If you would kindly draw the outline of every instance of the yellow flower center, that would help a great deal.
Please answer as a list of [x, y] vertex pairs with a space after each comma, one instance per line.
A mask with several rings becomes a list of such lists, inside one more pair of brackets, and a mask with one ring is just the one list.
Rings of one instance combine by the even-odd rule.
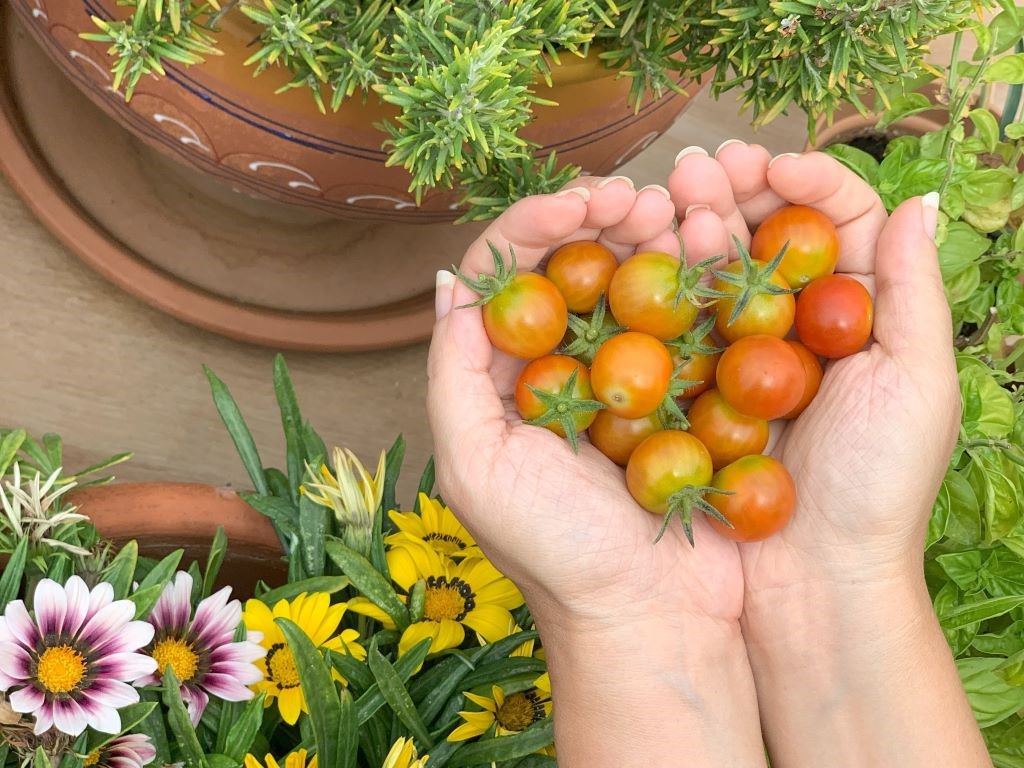
[[447, 619], [461, 622], [469, 612], [475, 609], [475, 594], [467, 583], [458, 578], [454, 578], [449, 581], [447, 577], [436, 577], [432, 576], [427, 579], [427, 587], [425, 591], [424, 618], [431, 621], [438, 622]]
[[95, 765], [99, 762], [101, 756], [101, 752], [99, 748], [97, 748], [89, 753], [84, 760], [84, 764], [85, 768], [90, 768]]
[[269, 679], [282, 689], [289, 689], [299, 687], [300, 680], [292, 653], [288, 647], [282, 643], [277, 643], [271, 647], [266, 658]]
[[199, 657], [192, 649], [191, 645], [180, 638], [168, 637], [158, 642], [150, 655], [156, 660], [160, 674], [170, 665], [178, 680], [183, 683], [192, 680], [198, 668]]
[[524, 730], [544, 717], [544, 704], [535, 691], [515, 693], [507, 697], [504, 702], [498, 709], [495, 716], [497, 723], [506, 730], [519, 732]]
[[430, 532], [423, 537], [423, 541], [431, 543], [434, 549], [439, 552], [447, 555], [451, 555], [462, 551], [467, 548], [467, 543], [455, 535], [436, 532]]
[[85, 676], [86, 670], [86, 664], [84, 656], [77, 650], [67, 644], [48, 648], [43, 652], [38, 661], [36, 671], [36, 676], [39, 682], [51, 693], [61, 694], [70, 692], [76, 688]]

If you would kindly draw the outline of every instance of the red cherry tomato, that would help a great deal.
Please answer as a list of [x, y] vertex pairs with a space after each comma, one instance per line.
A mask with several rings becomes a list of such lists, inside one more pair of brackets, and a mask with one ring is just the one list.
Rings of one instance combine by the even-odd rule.
[[641, 418], [656, 411], [666, 396], [673, 372], [671, 355], [663, 343], [649, 335], [635, 332], [627, 332], [613, 337], [603, 344], [595, 356], [591, 372], [591, 383], [597, 399], [608, 406], [607, 410], [614, 415], [631, 419]]
[[[548, 413], [548, 408], [529, 387], [554, 395], [560, 394], [574, 371], [578, 374], [572, 391], [573, 398], [579, 400], [593, 400], [590, 377], [586, 367], [571, 357], [559, 355], [551, 355], [531, 361], [523, 370], [516, 384], [514, 396], [517, 408], [524, 420], [536, 419]], [[571, 417], [577, 432], [587, 429], [594, 420], [597, 411], [573, 413]], [[566, 431], [560, 420], [554, 420], [543, 426], [562, 437], [566, 437]]]
[[545, 273], [564, 296], [569, 311], [580, 314], [593, 312], [601, 296], [607, 294], [612, 277], [619, 265], [617, 260], [610, 250], [598, 243], [590, 241], [580, 241], [561, 246], [550, 258]]
[[795, 407], [782, 418], [796, 419], [814, 399], [820, 387], [823, 377], [823, 369], [817, 356], [799, 342], [787, 339], [787, 343], [796, 352], [803, 365], [806, 378], [804, 391], [801, 399]]
[[781, 530], [792, 517], [796, 504], [796, 487], [786, 467], [772, 457], [759, 455], [743, 457], [716, 472], [712, 480], [712, 487], [724, 491], [732, 491], [731, 495], [708, 493], [707, 500], [734, 526], [730, 528], [709, 516], [708, 520], [721, 535], [738, 542], [750, 542], [762, 540]]
[[743, 415], [726, 403], [717, 389], [712, 389], [699, 396], [691, 405], [688, 415], [690, 425], [688, 432], [696, 437], [704, 444], [712, 458], [714, 469], [718, 470], [744, 456], [762, 453], [769, 439], [769, 425], [767, 421]]
[[653, 514], [664, 514], [668, 511], [672, 497], [688, 486], [703, 487], [709, 484], [713, 474], [711, 458], [706, 448], [696, 437], [680, 431], [661, 431], [647, 438], [633, 452], [626, 469], [626, 483], [631, 494], [640, 506]]
[[625, 467], [636, 447], [651, 435], [663, 430], [663, 426], [656, 413], [637, 419], [624, 419], [604, 410], [598, 412], [588, 431], [590, 442], [602, 453], [618, 465]]
[[[731, 343], [743, 337], [761, 334], [784, 338], [792, 327], [795, 313], [795, 300], [792, 294], [756, 293], [749, 301], [736, 319], [730, 323], [736, 304], [736, 299], [720, 299], [716, 302], [717, 312], [715, 327], [722, 338]], [[739, 294], [741, 287], [716, 277], [712, 284], [713, 289], [735, 295]], [[776, 271], [768, 277], [768, 283], [783, 289], [790, 289], [789, 283]], [[734, 261], [720, 271], [742, 275], [745, 265], [740, 261]], [[760, 271], [764, 271], [765, 263], [754, 260]]]
[[816, 354], [833, 359], [848, 356], [861, 350], [870, 338], [873, 321], [873, 305], [870, 295], [861, 283], [846, 275], [828, 275], [812, 282], [802, 292], [797, 303], [796, 328], [800, 341]]
[[697, 316], [699, 309], [684, 297], [678, 301], [680, 261], [668, 254], [659, 252], [641, 252], [627, 259], [618, 269], [612, 278], [608, 295], [609, 306], [616, 321], [631, 330], [648, 334], [663, 341], [674, 339], [690, 328]]
[[564, 336], [568, 325], [568, 313], [565, 301], [555, 285], [542, 275], [530, 272], [517, 274], [506, 287], [482, 307], [484, 325], [491, 343], [498, 349], [511, 355], [525, 359], [541, 358], [556, 348]]
[[782, 208], [765, 219], [754, 234], [751, 246], [751, 254], [756, 259], [768, 262], [785, 246], [786, 251], [779, 267], [779, 273], [792, 288], [800, 289], [816, 279], [834, 272], [840, 249], [838, 233], [832, 221], [820, 211], [806, 206], [795, 205]]
[[771, 336], [760, 335], [741, 338], [725, 350], [719, 363], [717, 374], [718, 389], [727, 403], [744, 415], [769, 420], [783, 417], [798, 404], [805, 390], [805, 375], [803, 365], [796, 352], [785, 341]]

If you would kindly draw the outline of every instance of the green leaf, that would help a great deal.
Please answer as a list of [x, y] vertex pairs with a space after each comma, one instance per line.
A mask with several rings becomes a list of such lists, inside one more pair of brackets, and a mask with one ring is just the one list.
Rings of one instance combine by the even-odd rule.
[[878, 130], [884, 130], [891, 124], [933, 108], [931, 101], [925, 94], [916, 92], [898, 95], [890, 100], [890, 107], [882, 113], [881, 117], [877, 124]]
[[136, 604], [136, 620], [145, 617], [150, 611], [165, 587], [173, 577], [185, 551], [179, 549], [169, 554], [153, 567], [141, 582], [136, 590], [128, 597]]
[[245, 755], [252, 750], [257, 735], [263, 719], [265, 693], [261, 693], [247, 702], [241, 716], [233, 723], [228, 731], [224, 749], [224, 753], [239, 764], [243, 762]]
[[340, 706], [337, 736], [338, 749], [337, 760], [337, 768], [356, 768], [357, 764], [359, 737], [359, 729], [352, 697], [349, 691], [343, 689], [339, 695]]
[[239, 495], [243, 500], [261, 514], [269, 518], [274, 525], [276, 530], [287, 537], [299, 536], [298, 519], [299, 515], [298, 508], [287, 498], [243, 492]]
[[88, 739], [85, 751], [87, 754], [103, 746], [123, 734], [130, 732], [137, 726], [145, 721], [155, 713], [159, 716], [158, 706], [157, 702], [149, 701], [140, 701], [140, 702], [128, 705], [118, 710], [121, 722], [121, 726], [118, 733], [112, 734], [107, 734], [92, 730], [88, 731]]
[[998, 121], [994, 115], [986, 109], [975, 109], [967, 114], [975, 128], [975, 136], [981, 139], [985, 147], [988, 152], [994, 152], [1000, 136], [999, 125]]
[[[420, 668], [427, 656], [431, 643], [429, 637], [419, 642], [397, 660], [394, 665], [394, 669], [403, 684]], [[355, 702], [355, 707], [358, 723], [363, 726], [386, 702], [378, 684], [374, 682]]]
[[203, 577], [200, 597], [205, 598], [211, 594], [225, 556], [228, 542], [223, 527], [218, 526], [209, 552]]
[[964, 402], [963, 427], [969, 437], [1002, 438], [1009, 435], [1015, 422], [1015, 416], [1012, 398], [1007, 390], [1001, 387], [987, 370], [972, 365], [961, 368], [958, 373], [962, 397]]
[[368, 657], [369, 667], [385, 700], [401, 721], [409, 730], [417, 742], [422, 745], [431, 744], [431, 739], [426, 726], [420, 716], [404, 684], [392, 666], [376, 648], [371, 648]]
[[[992, 44], [991, 54], [996, 55], [1004, 53], [1014, 46], [1021, 38], [1024, 33], [1017, 13], [1004, 10], [992, 19], [988, 26], [992, 39]], [[984, 51], [976, 51], [975, 60], [979, 59]]]
[[160, 698], [159, 692], [152, 690], [143, 690], [140, 694], [142, 700], [156, 705], [150, 713], [143, 719], [140, 731], [149, 735], [157, 754], [154, 762], [158, 765], [167, 765], [171, 763], [170, 743], [166, 732], [166, 722], [163, 711], [159, 706]]
[[269, 496], [270, 492], [264, 474], [262, 462], [251, 433], [243, 418], [235, 400], [227, 387], [212, 370], [204, 365], [204, 371], [210, 384], [215, 405], [225, 425], [256, 491], [263, 496]]
[[346, 576], [320, 576], [289, 583], [268, 591], [258, 598], [267, 605], [273, 607], [279, 600], [292, 600], [304, 593], [325, 592], [329, 594], [333, 594], [346, 588], [351, 582]]
[[826, 148], [825, 153], [834, 157], [857, 174], [863, 179], [873, 186], [877, 183], [879, 173], [880, 163], [870, 154], [855, 147], [843, 144], [835, 144]]
[[373, 566], [368, 560], [357, 553], [335, 537], [328, 537], [326, 543], [326, 553], [350, 580], [358, 591], [390, 617], [398, 629], [403, 631], [409, 624], [408, 610], [389, 583]]
[[115, 600], [125, 599], [129, 594], [136, 571], [138, 559], [138, 546], [136, 541], [132, 540], [122, 546], [115, 557], [103, 572], [103, 581], [110, 583], [113, 588]]
[[17, 599], [21, 591], [21, 583], [27, 561], [29, 538], [21, 538], [13, 551], [0, 576], [0, 605], [5, 607], [11, 602]]
[[982, 729], [1000, 722], [1024, 707], [1024, 687], [1012, 686], [995, 674], [995, 669], [1004, 663], [1005, 659], [997, 658], [970, 658], [957, 660], [956, 665], [976, 719]]
[[42, 746], [38, 746], [34, 754], [33, 768], [54, 768], [48, 756]]
[[982, 537], [982, 531], [979, 502], [974, 490], [969, 481], [959, 472], [949, 470], [942, 484], [934, 506], [932, 518], [929, 525], [928, 547], [944, 536], [961, 545], [969, 546], [978, 544]]
[[1024, 596], [1012, 596], [1010, 597], [1001, 597], [960, 604], [939, 616], [943, 628], [951, 630], [966, 626], [1003, 615], [1019, 607], [1024, 606]]
[[366, 664], [351, 656], [346, 653], [331, 651], [329, 657], [334, 669], [348, 682], [349, 686], [364, 692], [374, 684], [374, 679]]
[[299, 499], [299, 524], [301, 543], [301, 551], [305, 572], [310, 578], [324, 575], [325, 557], [324, 541], [327, 535], [329, 523], [328, 516], [329, 510], [304, 495]]
[[938, 556], [936, 560], [950, 578], [962, 590], [969, 592], [978, 588], [980, 581], [980, 573], [983, 561], [982, 553], [976, 549], [963, 552], [951, 553]]
[[284, 618], [276, 618], [276, 623], [280, 626], [293, 656], [305, 698], [308, 704], [318, 759], [319, 768], [339, 768], [339, 757], [346, 746], [339, 743], [339, 737], [342, 732], [342, 704], [330, 668], [310, 639], [299, 626]]
[[460, 768], [468, 766], [488, 765], [492, 763], [527, 756], [553, 743], [553, 719], [546, 718], [521, 733], [513, 735], [481, 740], [464, 746], [447, 764], [452, 768]]
[[[279, 354], [274, 357], [274, 389], [280, 412], [283, 431], [286, 439], [286, 459], [291, 498], [294, 503], [299, 503], [299, 487], [305, 474], [305, 462], [311, 458], [305, 455], [303, 433], [303, 421], [288, 368], [283, 355]], [[309, 571], [313, 575], [318, 575], [316, 571]]]
[[180, 689], [180, 683], [175, 675], [172, 667], [168, 665], [163, 671], [163, 700], [167, 710], [167, 722], [174, 736], [185, 765], [189, 768], [207, 768], [206, 757], [181, 696]]
[[22, 429], [18, 429], [6, 434], [0, 442], [0, 479], [2, 479], [6, 474], [18, 452], [21, 448], [27, 437], [26, 431]]
[[1006, 55], [992, 62], [988, 67], [983, 76], [983, 80], [988, 83], [1001, 82], [1011, 84], [1019, 84], [1024, 83], [1024, 54], [1017, 53]]

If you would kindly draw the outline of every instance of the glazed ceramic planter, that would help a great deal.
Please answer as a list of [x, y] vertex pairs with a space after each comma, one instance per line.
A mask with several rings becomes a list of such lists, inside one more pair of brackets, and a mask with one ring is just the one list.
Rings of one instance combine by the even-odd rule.
[[[79, 33], [95, 29], [89, 15], [110, 19], [126, 15], [115, 0], [11, 0], [16, 11], [49, 54], [88, 96], [144, 141], [242, 191], [334, 214], [342, 218], [431, 223], [456, 218], [455, 193], [430, 192], [418, 207], [408, 192], [409, 176], [403, 168], [385, 168], [386, 153], [380, 148], [384, 137], [372, 124], [395, 113], [376, 99], [350, 99], [337, 114], [321, 115], [308, 92], [297, 89], [274, 95], [274, 91], [289, 81], [290, 73], [276, 67], [255, 78], [243, 63], [252, 51], [249, 45], [260, 29], [237, 10], [225, 15], [217, 43], [225, 55], [209, 57], [206, 63], [188, 68], [167, 64], [167, 77], [142, 79], [129, 103], [111, 88], [110, 60], [104, 44], [81, 40]], [[535, 107], [535, 122], [525, 132], [526, 137], [582, 168], [589, 173], [603, 175], [629, 160], [656, 139], [691, 102], [687, 96], [672, 94], [658, 100], [648, 99], [637, 114], [626, 102], [630, 81], [603, 67], [596, 58], [564, 57], [563, 64], [553, 71], [553, 88], [539, 87], [539, 96], [558, 102], [558, 107]], [[691, 82], [686, 90], [692, 95], [699, 87]]]
[[262, 580], [272, 586], [283, 584], [287, 577], [287, 568], [282, 559], [282, 547], [270, 522], [229, 489], [199, 484], [177, 483], [126, 483], [84, 489], [73, 493], [70, 498], [94, 524], [101, 535], [117, 543], [136, 539], [141, 555], [159, 557], [179, 548], [184, 549], [183, 568], [192, 560], [204, 563], [217, 528], [224, 527], [229, 547], [217, 583], [231, 585], [240, 596], [251, 595], [257, 582]]

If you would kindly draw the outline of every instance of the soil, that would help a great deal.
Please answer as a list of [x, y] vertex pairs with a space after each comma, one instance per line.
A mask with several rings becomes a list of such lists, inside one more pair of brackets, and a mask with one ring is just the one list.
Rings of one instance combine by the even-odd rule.
[[871, 131], [855, 137], [844, 142], [849, 145], [868, 153], [880, 162], [884, 159], [886, 149], [892, 137], [885, 133], [872, 130]]

